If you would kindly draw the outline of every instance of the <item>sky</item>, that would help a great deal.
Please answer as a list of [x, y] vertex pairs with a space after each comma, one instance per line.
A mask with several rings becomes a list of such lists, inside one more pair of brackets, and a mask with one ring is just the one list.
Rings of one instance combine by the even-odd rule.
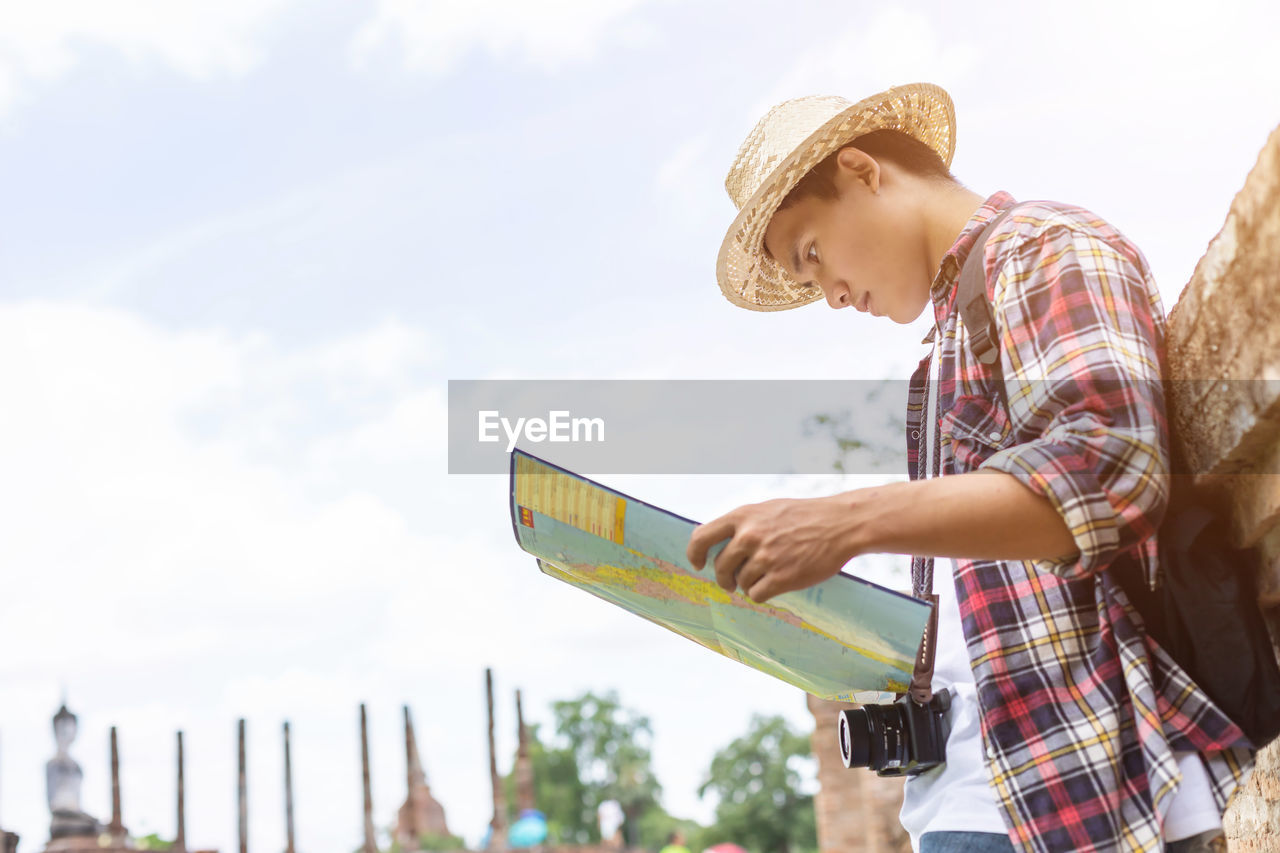
[[[953, 94], [959, 122], [953, 172], [974, 191], [1073, 202], [1105, 216], [1142, 247], [1171, 308], [1280, 115], [1280, 68], [1273, 60], [1280, 9], [1267, 2], [894, 3], [696, 0], [218, 0], [2, 0], [0, 7], [0, 573], [0, 826], [21, 833], [23, 853], [38, 850], [48, 836], [43, 767], [54, 751], [50, 720], [64, 696], [81, 721], [73, 753], [84, 769], [83, 807], [109, 818], [107, 727], [119, 726], [125, 822], [135, 834], [173, 834], [173, 732], [186, 732], [188, 842], [230, 850], [235, 846], [235, 720], [248, 720], [251, 847], [283, 847], [280, 723], [291, 720], [299, 850], [353, 850], [361, 836], [358, 703], [369, 705], [376, 822], [389, 825], [404, 795], [400, 705], [412, 706], [428, 778], [456, 833], [477, 842], [490, 816], [482, 670], [495, 669], [501, 769], [514, 751], [514, 689], [523, 689], [527, 717], [549, 727], [551, 701], [608, 689], [653, 721], [655, 765], [670, 812], [707, 820], [714, 804], [696, 795], [711, 757], [761, 712], [811, 726], [801, 693], [542, 576], [511, 539], [505, 477], [446, 473], [448, 379], [901, 378], [919, 357], [922, 330], [818, 305], [779, 314], [735, 310], [715, 286], [714, 257], [734, 212], [721, 183], [738, 144], [770, 104], [804, 94], [868, 95], [894, 84], [934, 81]], [[702, 520], [750, 500], [860, 486], [824, 478], [627, 476], [607, 483]], [[849, 570], [901, 583], [901, 559], [870, 557]]]

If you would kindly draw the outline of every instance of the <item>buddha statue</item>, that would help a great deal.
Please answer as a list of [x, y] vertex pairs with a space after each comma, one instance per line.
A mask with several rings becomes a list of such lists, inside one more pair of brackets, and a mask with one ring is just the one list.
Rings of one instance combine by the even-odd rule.
[[95, 836], [103, 829], [98, 822], [80, 809], [80, 793], [83, 773], [79, 765], [69, 754], [70, 745], [77, 733], [77, 718], [64, 704], [53, 718], [53, 727], [57, 751], [54, 757], [46, 764], [47, 794], [52, 819], [51, 826], [51, 837]]

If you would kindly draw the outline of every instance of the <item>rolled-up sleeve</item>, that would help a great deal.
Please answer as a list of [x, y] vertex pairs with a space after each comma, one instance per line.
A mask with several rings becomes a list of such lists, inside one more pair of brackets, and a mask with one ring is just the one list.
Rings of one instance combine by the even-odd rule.
[[1036, 561], [1036, 568], [1070, 578], [1098, 573], [1122, 553], [1151, 541], [1165, 510], [1168, 491], [1168, 442], [1161, 374], [1162, 325], [1156, 318], [1161, 306], [1141, 255], [1120, 237], [1067, 226], [1053, 226], [1028, 239], [1005, 241], [1013, 247], [997, 251], [998, 274], [990, 285], [1001, 342], [1001, 361], [1010, 413], [1019, 444], [997, 452], [982, 463], [981, 469], [1004, 471], [1049, 500], [1072, 534], [1079, 553], [1069, 559]]

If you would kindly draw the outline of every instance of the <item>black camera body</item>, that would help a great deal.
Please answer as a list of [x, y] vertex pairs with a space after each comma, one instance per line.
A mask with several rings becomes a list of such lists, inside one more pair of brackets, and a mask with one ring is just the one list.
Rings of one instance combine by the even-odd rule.
[[897, 776], [916, 775], [946, 762], [946, 744], [950, 731], [949, 710], [952, 702], [949, 690], [934, 694], [929, 703], [921, 705], [905, 694], [891, 704], [869, 705], [840, 712], [837, 725], [841, 757], [846, 768], [867, 767], [881, 776]]

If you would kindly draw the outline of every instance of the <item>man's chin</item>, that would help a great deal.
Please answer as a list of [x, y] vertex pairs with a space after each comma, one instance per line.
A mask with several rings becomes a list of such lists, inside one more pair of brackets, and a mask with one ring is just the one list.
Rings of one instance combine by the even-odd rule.
[[888, 319], [899, 325], [909, 325], [915, 323], [924, 313], [929, 306], [929, 302], [912, 312], [909, 308], [905, 313], [898, 309], [892, 309], [884, 315]]

